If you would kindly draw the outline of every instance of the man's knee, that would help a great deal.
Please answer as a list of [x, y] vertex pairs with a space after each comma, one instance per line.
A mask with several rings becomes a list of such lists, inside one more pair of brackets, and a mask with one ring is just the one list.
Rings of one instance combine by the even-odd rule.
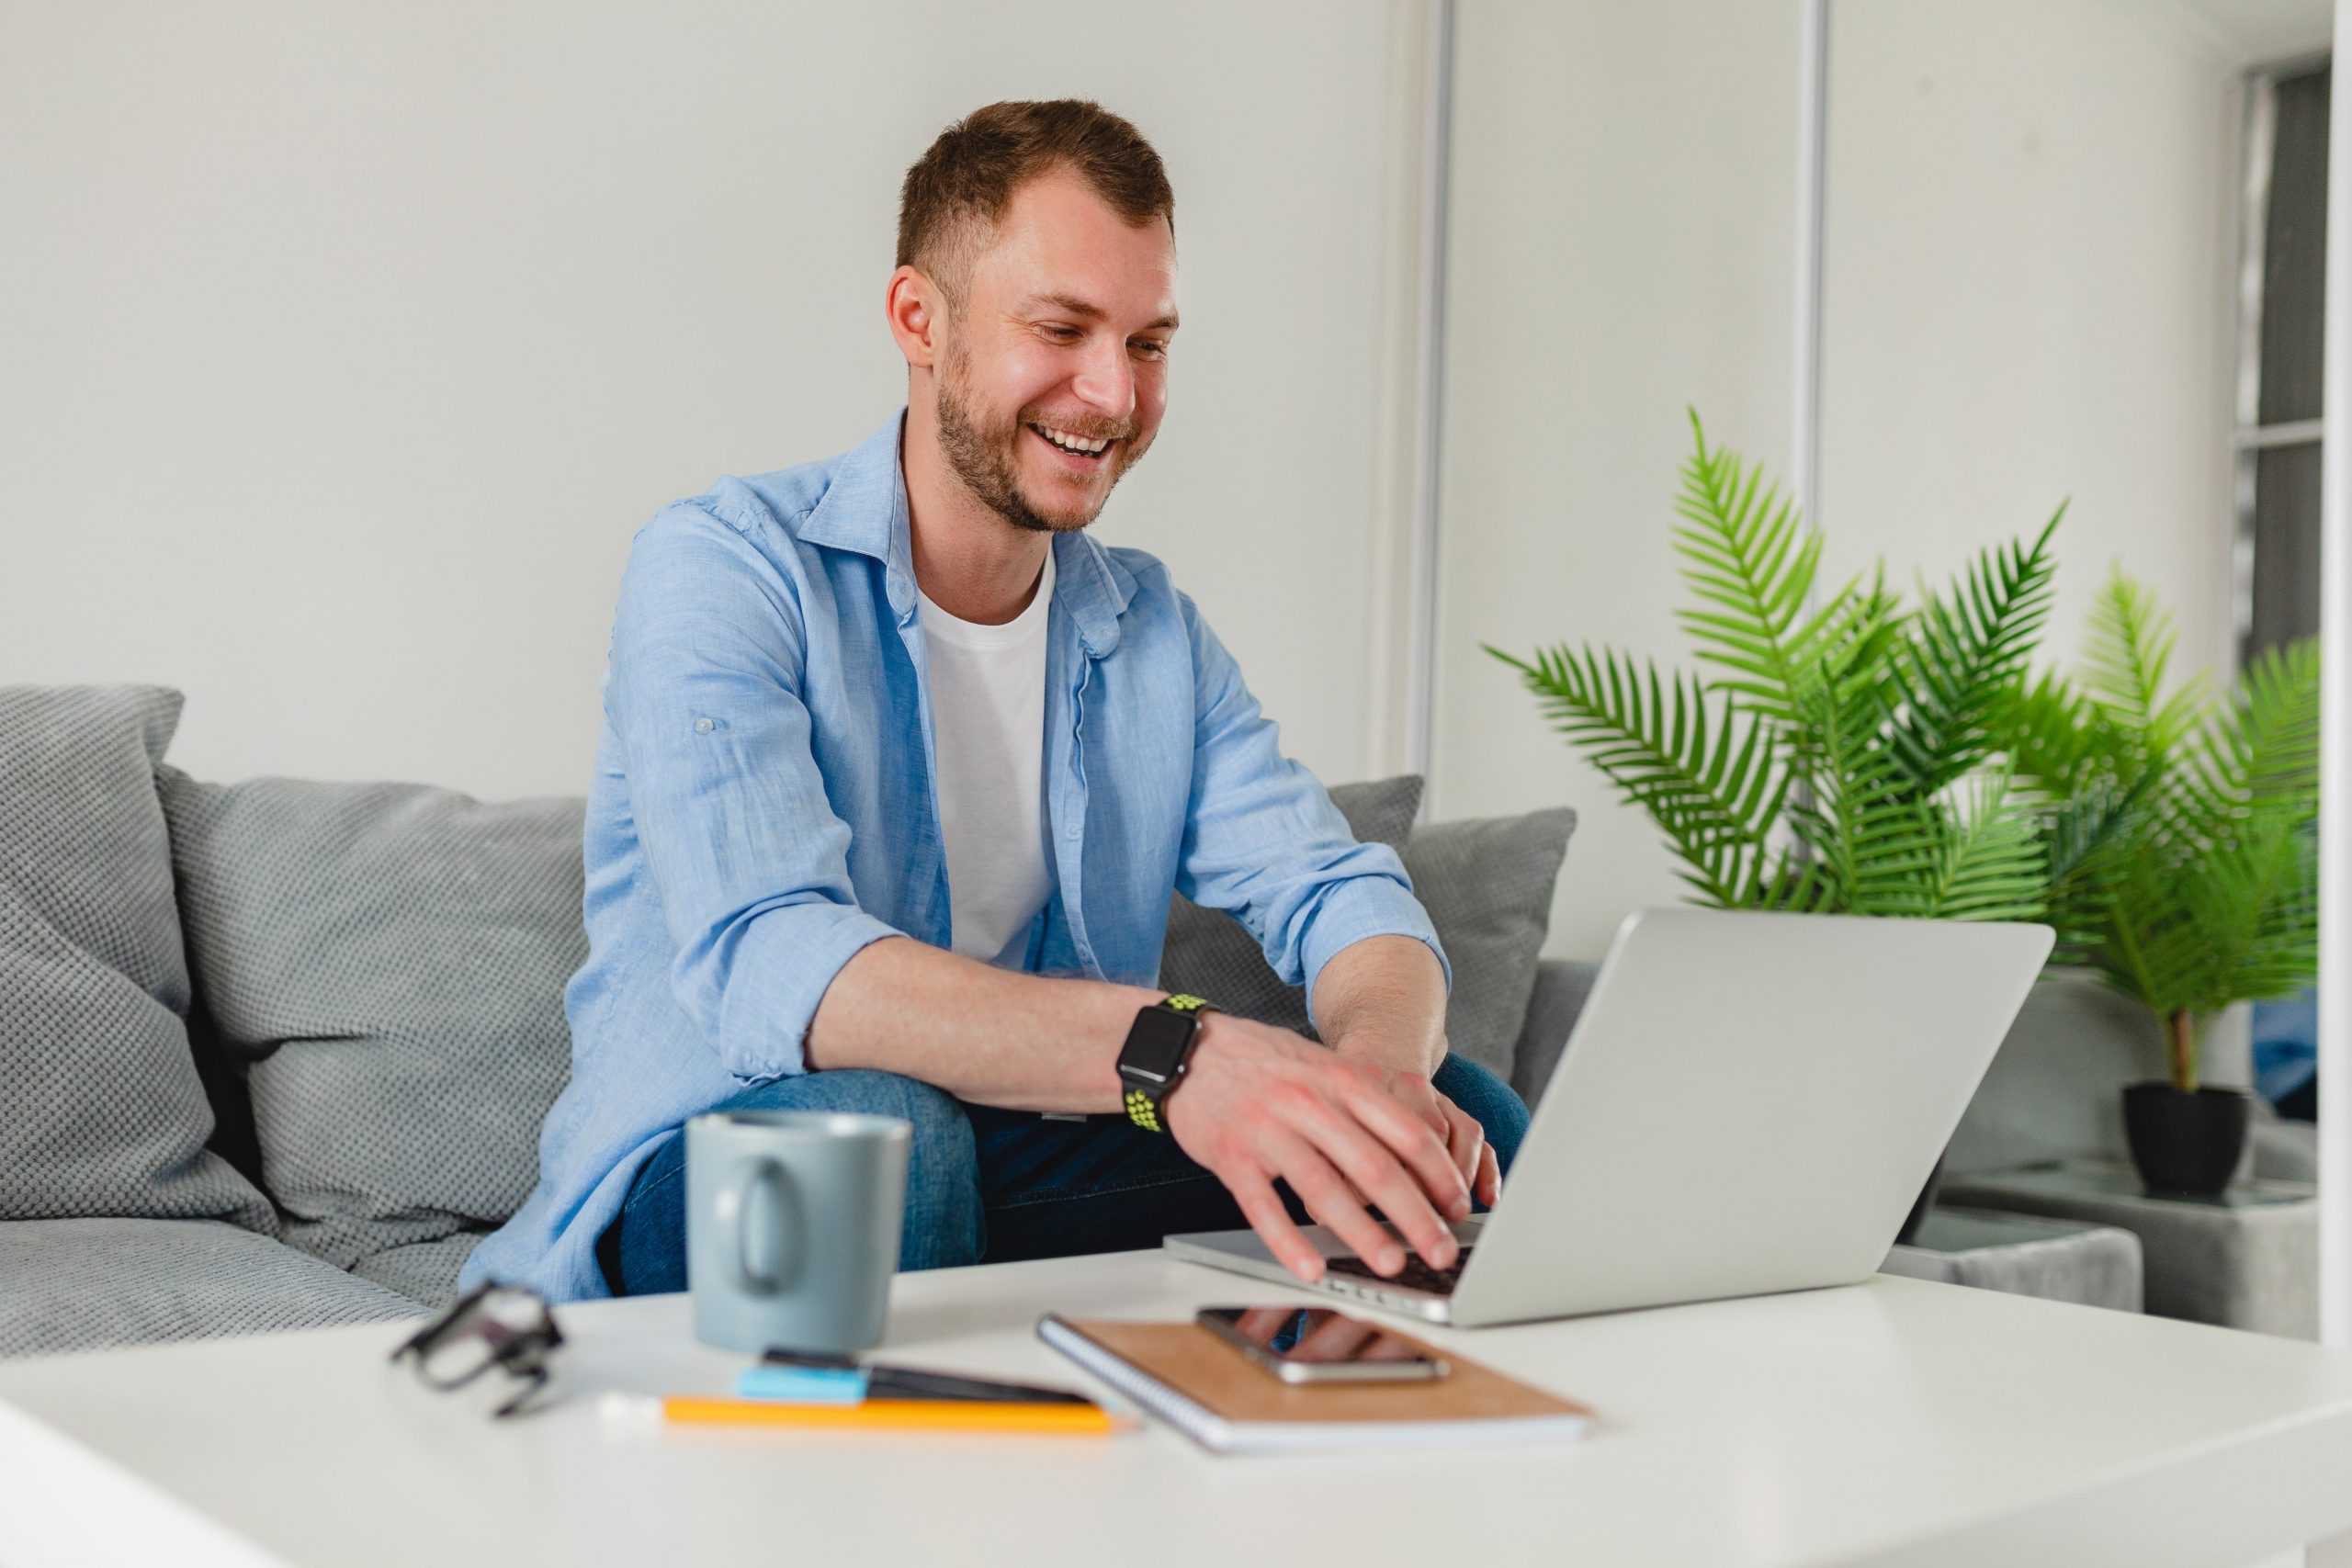
[[900, 1075], [868, 1069], [840, 1069], [808, 1073], [764, 1083], [725, 1103], [718, 1110], [804, 1110], [875, 1114], [905, 1120], [912, 1125], [899, 1262], [902, 1271], [978, 1263], [985, 1244], [976, 1149], [971, 1126], [959, 1102], [942, 1089]]
[[842, 1069], [808, 1072], [760, 1083], [715, 1108], [719, 1111], [766, 1110], [825, 1111], [895, 1116], [913, 1122], [918, 1137], [939, 1134], [964, 1121], [960, 1106], [953, 1097], [933, 1086], [894, 1073], [865, 1069]]
[[1433, 1087], [1480, 1124], [1503, 1172], [1509, 1173], [1529, 1123], [1530, 1111], [1512, 1089], [1489, 1070], [1465, 1057], [1449, 1054], [1432, 1078]]
[[[959, 1103], [944, 1091], [902, 1076], [858, 1068], [793, 1076], [755, 1085], [714, 1108], [718, 1112], [780, 1111], [852, 1112], [898, 1117], [912, 1124], [907, 1189], [903, 1204], [899, 1269], [905, 1270], [978, 1263], [985, 1244], [977, 1157], [971, 1127]], [[684, 1140], [682, 1132], [639, 1171], [623, 1213], [599, 1242], [599, 1258], [614, 1289], [633, 1293], [686, 1289]]]

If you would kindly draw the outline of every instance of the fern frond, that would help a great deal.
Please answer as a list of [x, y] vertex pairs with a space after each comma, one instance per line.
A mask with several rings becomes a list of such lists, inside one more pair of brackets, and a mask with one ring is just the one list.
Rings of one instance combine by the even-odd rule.
[[1908, 886], [1932, 864], [1937, 823], [1905, 790], [1903, 770], [1882, 739], [1889, 697], [1883, 655], [1876, 650], [1883, 623], [1856, 626], [1854, 639], [1824, 660], [1823, 678], [1801, 694], [1799, 729], [1811, 795], [1791, 805], [1790, 826], [1818, 863], [1830, 889], [1826, 897], [1837, 909], [1858, 914], [1900, 913], [1906, 905]]
[[2006, 754], [2019, 788], [2046, 801], [2064, 801], [2095, 788], [2105, 788], [2139, 773], [2139, 746], [2104, 707], [2077, 691], [2063, 675], [2047, 671], [2030, 685], [2020, 682], [1998, 706], [1988, 724], [1997, 750]]
[[2249, 814], [2267, 802], [2287, 805], [2299, 826], [2316, 820], [2320, 732], [2320, 663], [2316, 639], [2307, 639], [2260, 654], [2211, 719], [2184, 743], [2159, 807], [2166, 832], [2182, 844], [2229, 843]]
[[1696, 410], [1690, 412], [1695, 448], [1684, 467], [1678, 511], [1687, 522], [1673, 531], [1686, 582], [1702, 608], [1679, 612], [1679, 619], [1699, 647], [1699, 658], [1732, 673], [1715, 686], [1746, 698], [1750, 710], [1779, 724], [1791, 723], [1806, 671], [1793, 636], [1815, 577], [1822, 540], [1804, 526], [1792, 502], [1763, 479], [1763, 468], [1722, 447], [1711, 449]]
[[2021, 679], [2050, 608], [2056, 566], [2051, 541], [2065, 512], [2063, 505], [2030, 545], [2018, 541], [1983, 551], [1945, 595], [1923, 594], [1923, 607], [1911, 620], [1891, 666], [1900, 691], [1901, 711], [1890, 732], [1889, 746], [1910, 776], [1910, 787], [1918, 796], [1931, 796], [1984, 763], [1996, 747], [1993, 720]]
[[1768, 837], [1783, 804], [1787, 784], [1770, 728], [1757, 716], [1744, 716], [1728, 697], [1713, 707], [1702, 682], [1674, 671], [1662, 679], [1655, 664], [1643, 668], [1615, 651], [1562, 648], [1539, 651], [1531, 663], [1488, 646], [1486, 651], [1516, 669], [1555, 726], [1631, 802], [1649, 813], [1681, 862], [1683, 877], [1704, 901], [1722, 907], [1744, 907], [1757, 900], [1772, 868]]
[[2167, 698], [2164, 694], [2165, 679], [2177, 637], [2171, 617], [2159, 607], [2151, 592], [2126, 576], [2118, 564], [2093, 602], [2083, 658], [2084, 677], [2093, 701], [2117, 718], [2125, 731], [2136, 737], [2143, 765], [2162, 769], [2169, 761], [2177, 744], [2193, 729], [2205, 698], [2202, 672]]
[[1968, 793], [1967, 810], [1954, 813], [1951, 830], [1942, 835], [1931, 876], [1922, 889], [1922, 914], [1928, 918], [1986, 920], [2030, 920], [2042, 918], [2049, 883], [2047, 855], [2032, 818], [2012, 802], [2010, 775], [2004, 773], [1981, 777]]
[[2265, 801], [2295, 802], [2315, 818], [2321, 736], [2320, 724], [2321, 659], [2316, 637], [2264, 651], [2249, 665], [2211, 730], [2205, 752], [2215, 774], [2249, 803]]

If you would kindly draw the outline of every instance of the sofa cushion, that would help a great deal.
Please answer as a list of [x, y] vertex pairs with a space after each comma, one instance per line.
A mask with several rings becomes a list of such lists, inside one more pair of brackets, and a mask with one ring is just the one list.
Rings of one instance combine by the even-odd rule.
[[201, 784], [168, 767], [160, 777], [192, 967], [221, 1047], [244, 1060], [266, 1182], [283, 1213], [285, 1240], [344, 1269], [383, 1250], [503, 1223], [535, 1185], [539, 1125], [570, 1071], [562, 989], [585, 957], [581, 859], [582, 802], [569, 796], [491, 805], [428, 785], [262, 779], [228, 786]]
[[1535, 1107], [1553, 1076], [1598, 977], [1599, 963], [1587, 960], [1543, 959], [1538, 962], [1536, 976], [1514, 1050], [1510, 1082], [1528, 1107]]
[[0, 1358], [26, 1357], [176, 1339], [289, 1330], [399, 1319], [421, 1313], [416, 1303], [252, 1232], [218, 1221], [83, 1218], [0, 1222]]
[[1445, 1015], [1449, 1048], [1510, 1081], [1515, 1047], [1534, 987], [1559, 871], [1577, 819], [1574, 810], [1557, 807], [1514, 817], [1431, 824], [1418, 828], [1399, 852], [1452, 965], [1453, 984]]
[[[1162, 990], [1203, 996], [1232, 1013], [1306, 1032], [1310, 1026], [1302, 989], [1285, 986], [1266, 961], [1260, 944], [1241, 923], [1221, 910], [1202, 907], [1179, 894], [1171, 901], [1159, 980]], [[1421, 776], [1408, 773], [1389, 779], [1337, 785], [1328, 792], [1358, 841], [1400, 847], [1409, 834], [1424, 786]]]
[[218, 1217], [266, 1232], [274, 1223], [267, 1201], [206, 1144], [214, 1125], [186, 1034], [190, 982], [173, 900], [172, 866], [153, 774], [180, 715], [180, 694], [158, 686], [0, 686], [0, 1220], [83, 1216]]
[[[1558, 873], [1577, 818], [1573, 809], [1551, 808], [1518, 817], [1410, 827], [1421, 781], [1411, 777], [1353, 788], [1380, 794], [1356, 797], [1351, 821], [1360, 839], [1394, 843], [1453, 967], [1446, 1026], [1450, 1049], [1510, 1079], [1518, 1038], [1534, 986]], [[1311, 1034], [1304, 990], [1283, 985], [1239, 923], [1217, 911], [1186, 906], [1195, 918], [1181, 930], [1172, 919], [1159, 981], [1165, 989], [1197, 993], [1238, 1014]], [[1401, 805], [1396, 784], [1411, 784], [1411, 803]], [[1340, 804], [1351, 785], [1331, 792]]]
[[435, 1310], [457, 1299], [458, 1275], [466, 1259], [488, 1232], [469, 1229], [437, 1240], [398, 1246], [374, 1254], [355, 1265], [352, 1274], [384, 1287]]

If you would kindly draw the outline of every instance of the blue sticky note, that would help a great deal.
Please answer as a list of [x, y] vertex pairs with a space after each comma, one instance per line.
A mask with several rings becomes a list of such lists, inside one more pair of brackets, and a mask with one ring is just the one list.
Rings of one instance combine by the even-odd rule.
[[863, 1402], [866, 1395], [869, 1373], [863, 1368], [809, 1368], [763, 1363], [750, 1368], [740, 1377], [736, 1391], [741, 1397], [790, 1403], [851, 1406]]

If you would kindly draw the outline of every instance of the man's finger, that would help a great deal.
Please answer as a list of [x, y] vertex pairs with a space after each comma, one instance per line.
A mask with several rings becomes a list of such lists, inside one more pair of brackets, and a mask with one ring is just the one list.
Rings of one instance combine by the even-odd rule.
[[1451, 1265], [1458, 1249], [1450, 1230], [1412, 1176], [1385, 1145], [1336, 1111], [1328, 1121], [1312, 1122], [1304, 1129], [1352, 1190], [1376, 1203], [1386, 1219], [1399, 1229], [1415, 1250], [1437, 1269]]
[[1481, 1201], [1491, 1210], [1499, 1201], [1501, 1180], [1498, 1158], [1490, 1144], [1482, 1145], [1476, 1188]]
[[1322, 1257], [1305, 1236], [1265, 1177], [1253, 1171], [1245, 1175], [1220, 1174], [1244, 1216], [1278, 1261], [1301, 1280], [1311, 1284], [1321, 1278], [1325, 1269]]
[[1485, 1135], [1483, 1126], [1465, 1112], [1449, 1103], [1447, 1109], [1450, 1124], [1450, 1147], [1457, 1168], [1461, 1170], [1466, 1186], [1475, 1189], [1485, 1146]]
[[1436, 1207], [1453, 1217], [1466, 1215], [1469, 1205], [1469, 1184], [1442, 1137], [1392, 1094], [1356, 1081], [1342, 1100], [1346, 1110], [1396, 1155]]
[[1403, 1268], [1406, 1252], [1392, 1235], [1355, 1201], [1340, 1174], [1320, 1151], [1301, 1139], [1293, 1142], [1275, 1158], [1276, 1168], [1317, 1221], [1331, 1230], [1344, 1244], [1378, 1274], [1389, 1277]]

